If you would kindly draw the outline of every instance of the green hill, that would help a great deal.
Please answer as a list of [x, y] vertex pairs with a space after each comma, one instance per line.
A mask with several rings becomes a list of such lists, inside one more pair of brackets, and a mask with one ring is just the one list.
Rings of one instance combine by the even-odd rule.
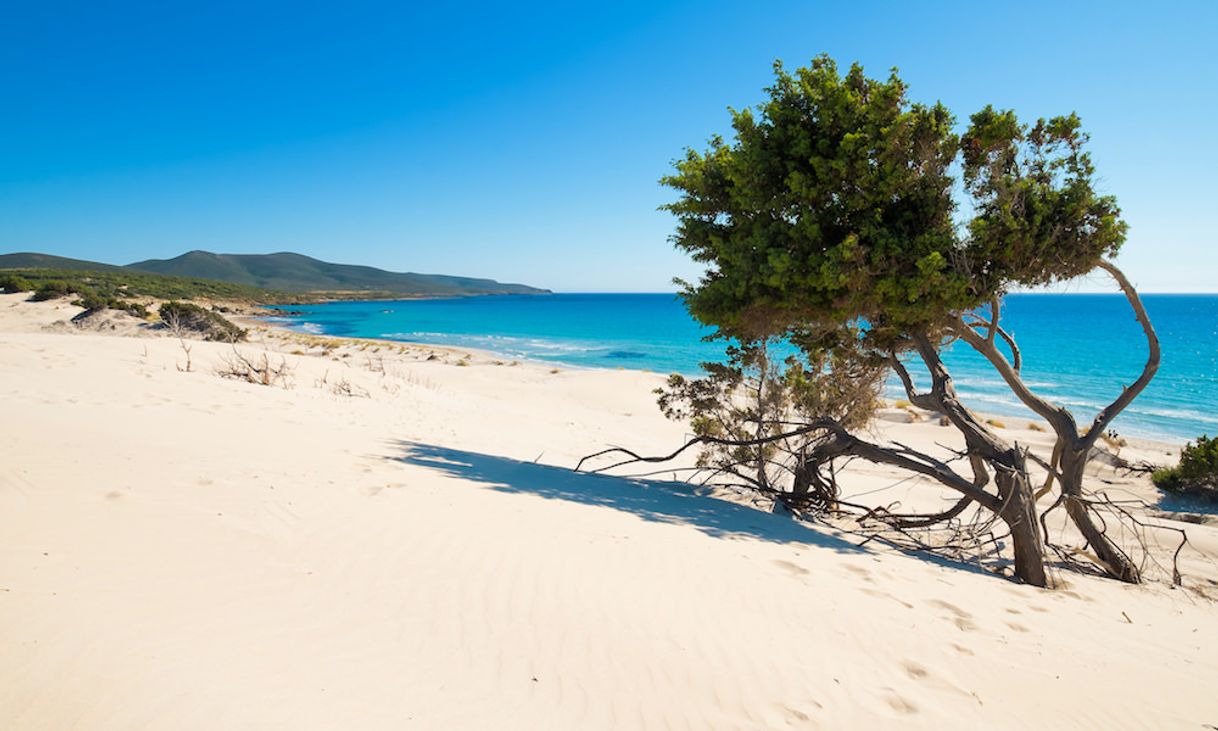
[[74, 259], [38, 253], [19, 252], [8, 254], [0, 254], [0, 269], [45, 269], [68, 270], [107, 271], [121, 269], [118, 266], [90, 261]]
[[139, 272], [197, 280], [208, 280], [281, 293], [306, 293], [347, 298], [409, 296], [453, 296], [495, 294], [541, 294], [549, 291], [519, 284], [501, 283], [493, 280], [445, 275], [391, 272], [371, 267], [330, 263], [293, 253], [257, 255], [216, 254], [204, 251], [192, 251], [172, 259], [143, 261], [121, 266], [34, 253], [0, 254], [0, 269], [44, 269], [101, 272]]
[[371, 267], [330, 263], [293, 253], [280, 253], [261, 255], [216, 254], [203, 251], [192, 251], [172, 259], [143, 261], [132, 264], [126, 268], [162, 274], [204, 278], [281, 291], [422, 295], [509, 294], [536, 294], [548, 291], [519, 284], [501, 283], [493, 280], [444, 275], [391, 272]]

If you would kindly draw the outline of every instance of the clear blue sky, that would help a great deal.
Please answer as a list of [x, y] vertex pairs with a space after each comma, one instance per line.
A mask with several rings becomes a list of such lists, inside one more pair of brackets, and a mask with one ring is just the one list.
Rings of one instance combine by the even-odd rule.
[[1083, 117], [1106, 191], [1117, 195], [1133, 230], [1121, 262], [1147, 291], [1218, 291], [1218, 2], [1126, 3], [615, 2], [576, 10], [573, 4], [495, 6], [388, 3], [9, 3], [0, 26], [0, 251], [33, 250], [121, 263], [199, 248], [225, 252], [297, 251], [325, 259], [405, 270], [486, 276], [570, 291], [669, 291], [671, 276], [695, 276], [696, 269], [667, 242], [672, 220], [655, 208], [671, 196], [655, 182], [684, 149], [728, 128], [725, 107], [758, 103], [776, 57], [794, 67], [825, 51], [844, 63], [858, 59], [876, 76], [898, 65], [916, 100], [942, 100], [962, 118], [990, 102], [1029, 117], [1076, 111]]

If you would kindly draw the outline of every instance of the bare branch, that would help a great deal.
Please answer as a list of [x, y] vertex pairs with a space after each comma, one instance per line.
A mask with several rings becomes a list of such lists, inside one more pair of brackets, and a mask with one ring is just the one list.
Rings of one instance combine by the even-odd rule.
[[1147, 360], [1140, 375], [1131, 386], [1123, 388], [1119, 397], [1097, 414], [1088, 432], [1083, 438], [1082, 448], [1089, 448], [1099, 437], [1115, 417], [1122, 411], [1143, 391], [1153, 378], [1158, 369], [1161, 357], [1160, 342], [1137, 291], [1120, 269], [1109, 261], [1101, 260], [1097, 266], [1105, 271], [1115, 280], [1131, 306], [1147, 340], [1148, 351]]
[[626, 459], [592, 471], [596, 473], [634, 463], [657, 463], [670, 461], [697, 444], [712, 444], [735, 447], [759, 446], [795, 436], [820, 431], [830, 435], [826, 441], [813, 447], [809, 458], [815, 462], [827, 463], [840, 456], [855, 456], [877, 464], [887, 464], [926, 476], [995, 511], [1001, 508], [1001, 501], [957, 473], [944, 463], [928, 455], [900, 446], [896, 448], [882, 446], [864, 441], [850, 434], [833, 420], [821, 419], [801, 428], [781, 434], [749, 439], [725, 439], [706, 436], [694, 437], [670, 454], [651, 457], [645, 457], [622, 447], [611, 448], [586, 456], [575, 467], [578, 472], [588, 460], [611, 454], [627, 455]]
[[913, 515], [885, 513], [881, 514], [882, 509], [878, 508], [871, 510], [866, 517], [874, 517], [889, 523], [895, 527], [904, 528], [914, 528], [925, 527], [945, 522], [960, 515], [966, 509], [975, 502], [970, 496], [964, 496], [948, 510], [939, 513], [926, 515]]
[[1058, 468], [1061, 458], [1063, 450], [1063, 445], [1061, 439], [1055, 441], [1054, 448], [1050, 460], [1047, 462], [1028, 450], [1029, 457], [1047, 470], [1047, 476], [1044, 484], [1034, 493], [1034, 499], [1038, 500], [1042, 497], [1050, 492], [1054, 481], [1063, 479]]
[[991, 299], [990, 306], [990, 318], [987, 329], [986, 341], [992, 344], [996, 334], [999, 329], [1000, 309], [1000, 297], [996, 295]]
[[1053, 425], [1059, 433], [1073, 424], [1073, 419], [1064, 408], [1053, 404], [1032, 392], [1023, 381], [1019, 373], [993, 343], [985, 340], [961, 319], [957, 323], [956, 329], [960, 337], [988, 360], [998, 372], [1014, 393], [1026, 406]]
[[893, 352], [888, 353], [889, 363], [900, 379], [907, 395], [908, 400], [915, 406], [928, 410], [933, 410], [941, 408], [934, 398], [934, 394], [922, 394], [917, 392], [910, 375], [905, 366]]
[[1000, 326], [995, 328], [997, 333], [1009, 347], [1012, 353], [1011, 365], [1014, 371], [1018, 374], [1021, 372], [1022, 362], [1021, 352], [1013, 336]]

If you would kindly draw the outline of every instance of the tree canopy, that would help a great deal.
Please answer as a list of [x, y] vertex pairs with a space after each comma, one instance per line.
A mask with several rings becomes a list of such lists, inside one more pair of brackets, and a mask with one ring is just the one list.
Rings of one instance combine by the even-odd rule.
[[693, 315], [726, 335], [751, 340], [796, 328], [831, 331], [845, 323], [867, 320], [871, 339], [884, 338], [886, 347], [911, 330], [931, 330], [1017, 286], [1046, 284], [1084, 274], [1120, 247], [1126, 231], [1114, 199], [1095, 192], [1093, 170], [1078, 117], [1073, 114], [1023, 125], [1012, 112], [987, 107], [973, 115], [965, 132], [957, 135], [955, 117], [941, 104], [913, 103], [895, 69], [885, 80], [868, 78], [857, 63], [843, 76], [832, 59], [824, 55], [792, 74], [776, 63], [774, 83], [757, 109], [731, 110], [734, 139], [712, 138], [706, 151], [689, 150], [663, 182], [681, 192], [678, 200], [664, 207], [679, 219], [673, 242], [709, 268], [697, 284], [685, 284], [684, 297]]

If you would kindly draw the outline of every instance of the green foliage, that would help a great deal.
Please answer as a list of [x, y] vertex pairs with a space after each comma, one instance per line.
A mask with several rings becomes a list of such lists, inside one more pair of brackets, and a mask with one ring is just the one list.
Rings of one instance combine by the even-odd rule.
[[12, 274], [0, 274], [0, 292], [7, 293], [13, 293], [30, 292], [34, 290], [34, 285], [26, 278]]
[[1181, 452], [1180, 459], [1176, 466], [1157, 470], [1152, 474], [1153, 481], [1159, 488], [1173, 492], [1199, 495], [1218, 502], [1218, 438], [1211, 439], [1203, 435], [1195, 442], [1188, 443]]
[[123, 311], [145, 320], [149, 314], [145, 304], [133, 301], [120, 299], [102, 294], [95, 290], [85, 288], [77, 294], [81, 296], [71, 304], [84, 308], [88, 312], [95, 312], [107, 309]]
[[111, 300], [92, 290], [89, 290], [81, 294], [78, 299], [73, 301], [73, 305], [81, 307], [88, 311], [96, 311], [106, 309], [109, 305]]
[[161, 305], [158, 312], [163, 323], [168, 327], [178, 333], [188, 332], [197, 333], [207, 340], [227, 342], [237, 342], [245, 339], [246, 332], [216, 312], [192, 303], [170, 301]]
[[1087, 140], [1077, 114], [1040, 120], [1030, 127], [1020, 124], [1012, 111], [999, 112], [989, 106], [972, 116], [970, 128], [961, 141], [965, 185], [976, 213], [968, 223], [968, 237], [963, 243], [967, 261], [977, 282], [975, 289], [1000, 293], [1012, 284], [1035, 286], [1078, 277], [1091, 271], [1101, 257], [1114, 255], [1123, 242], [1126, 230], [1114, 197], [1097, 195], [1093, 187], [1094, 167], [1083, 147]]
[[130, 301], [112, 301], [110, 306], [116, 309], [120, 309], [127, 312], [132, 315], [142, 319], [146, 319], [151, 315], [145, 305], [141, 303]]
[[[885, 81], [867, 78], [857, 63], [843, 76], [833, 60], [823, 55], [792, 74], [777, 65], [768, 97], [758, 108], [732, 112], [733, 141], [713, 137], [706, 152], [690, 150], [662, 182], [680, 192], [680, 199], [664, 207], [679, 219], [673, 242], [709, 268], [698, 284], [685, 284], [683, 296], [692, 314], [724, 335], [748, 341], [789, 334], [792, 328], [828, 336], [851, 348], [860, 344], [833, 332], [866, 325], [866, 344], [897, 349], [912, 332], [935, 332], [959, 314], [976, 308], [1015, 286], [1067, 279], [1092, 270], [1101, 256], [1115, 254], [1126, 232], [1113, 198], [1097, 196], [1076, 115], [1023, 125], [1012, 112], [980, 111], [961, 137], [954, 132], [954, 118], [944, 106], [911, 103], [895, 70]], [[965, 172], [961, 189], [950, 174], [955, 164]]]
[[66, 296], [77, 290], [77, 288], [65, 281], [54, 279], [47, 279], [36, 284], [33, 294], [30, 299], [35, 302], [52, 300]]
[[[136, 297], [143, 297], [172, 300], [209, 299], [253, 303], [288, 303], [301, 301], [302, 297], [242, 285], [202, 279], [180, 277], [117, 269], [102, 271], [59, 269], [17, 269], [5, 271], [0, 277], [21, 279], [30, 284], [36, 294], [34, 299], [50, 299], [74, 293], [79, 295], [92, 291], [103, 297], [115, 300]], [[40, 295], [36, 293], [43, 290], [47, 293]]]
[[8, 273], [0, 277], [0, 285], [6, 289], [10, 286], [16, 287], [12, 291], [33, 291], [31, 301], [45, 301], [75, 294], [77, 298], [71, 303], [90, 312], [111, 309], [124, 311], [141, 318], [147, 318], [148, 312], [144, 304], [127, 298], [139, 293], [139, 286], [133, 292], [122, 279], [122, 275], [111, 272], [80, 272], [68, 270], [21, 270], [20, 274]]
[[[855, 359], [849, 350], [803, 352], [778, 361], [772, 358], [769, 342], [729, 347], [727, 363], [703, 363], [707, 377], [692, 380], [678, 374], [671, 375], [665, 388], [657, 389], [659, 407], [669, 419], [688, 420], [695, 436], [741, 441], [777, 435], [789, 430], [791, 425], [830, 417], [846, 428], [862, 427], [876, 410], [884, 373], [881, 364], [869, 358]], [[757, 475], [753, 478], [768, 484], [777, 481], [771, 468], [777, 465], [776, 455], [783, 452], [800, 453], [817, 434], [783, 443], [746, 447], [705, 444], [699, 456], [699, 466], [729, 471], [748, 464]]]

